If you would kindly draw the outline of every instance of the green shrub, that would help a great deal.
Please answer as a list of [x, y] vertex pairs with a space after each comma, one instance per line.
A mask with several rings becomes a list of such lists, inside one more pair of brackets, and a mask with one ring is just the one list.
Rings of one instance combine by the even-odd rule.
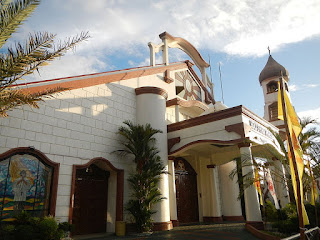
[[266, 221], [270, 222], [277, 221], [278, 219], [278, 214], [277, 210], [271, 201], [267, 200], [265, 206], [265, 213]]
[[289, 234], [295, 233], [299, 232], [299, 225], [298, 218], [296, 217], [291, 217], [293, 218], [289, 218], [286, 220], [278, 221], [273, 223], [272, 226], [273, 228], [277, 228], [280, 233]]
[[59, 225], [53, 217], [45, 217], [43, 218], [33, 217], [27, 212], [23, 211], [18, 215], [16, 216], [16, 220], [9, 224], [2, 223], [1, 228], [1, 236], [4, 236], [0, 239], [9, 240], [60, 240], [64, 235], [65, 231], [63, 228], [68, 224], [61, 224], [61, 228], [59, 228], [60, 224]]

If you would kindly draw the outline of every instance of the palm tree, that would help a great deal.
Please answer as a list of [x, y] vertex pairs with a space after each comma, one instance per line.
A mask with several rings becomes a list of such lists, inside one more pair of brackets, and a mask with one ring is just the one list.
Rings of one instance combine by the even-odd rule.
[[146, 232], [151, 230], [152, 226], [152, 216], [156, 211], [152, 210], [153, 206], [162, 200], [161, 193], [158, 186], [160, 180], [161, 174], [165, 173], [164, 170], [165, 169], [159, 156], [157, 147], [155, 146], [156, 140], [154, 136], [162, 131], [152, 128], [150, 124], [142, 125], [136, 125], [129, 121], [124, 121], [125, 126], [120, 127], [118, 131], [119, 135], [123, 136], [124, 140], [122, 143], [125, 148], [122, 150], [115, 151], [123, 155], [131, 155], [135, 158], [133, 160], [136, 165], [136, 171], [128, 177], [128, 183], [132, 190], [132, 194], [131, 198], [128, 202], [126, 208], [133, 216], [135, 220], [136, 227], [139, 232]]
[[[317, 148], [319, 143], [317, 140], [319, 140], [320, 134], [319, 130], [314, 126], [318, 124], [316, 120], [310, 117], [300, 119], [300, 123], [302, 130], [298, 137], [299, 142], [304, 155], [307, 160], [313, 160], [314, 162], [312, 169], [316, 178], [320, 176], [320, 168], [319, 166], [320, 162], [317, 160], [316, 155], [319, 154], [319, 148]], [[291, 180], [289, 162], [288, 154], [287, 149], [283, 140], [279, 134], [273, 133], [276, 139], [280, 146], [282, 151], [286, 155], [281, 159], [279, 159], [282, 163], [284, 167], [290, 195], [290, 198], [293, 202], [293, 190]], [[308, 174], [306, 172], [303, 176], [303, 184], [304, 192], [310, 191], [310, 184], [311, 180]]]
[[117, 150], [117, 152], [127, 155], [129, 154], [134, 156], [134, 161], [137, 167], [137, 171], [141, 173], [144, 165], [151, 159], [156, 156], [159, 152], [155, 146], [156, 139], [155, 139], [154, 135], [158, 133], [162, 133], [163, 131], [152, 128], [150, 124], [142, 125], [136, 125], [129, 121], [125, 121], [124, 123], [126, 126], [119, 127], [118, 133], [125, 138], [125, 142], [122, 142], [126, 149], [121, 150]]
[[[18, 106], [26, 104], [32, 107], [38, 108], [38, 102], [46, 98], [51, 97], [55, 93], [60, 92], [66, 89], [60, 87], [46, 90], [35, 93], [29, 93], [14, 86], [17, 81], [27, 75], [32, 73], [40, 67], [46, 65], [48, 61], [51, 61], [56, 58], [63, 56], [65, 52], [75, 47], [80, 42], [89, 38], [88, 32], [83, 32], [76, 36], [68, 39], [55, 45], [54, 40], [57, 35], [45, 32], [38, 33], [29, 34], [28, 39], [23, 43], [18, 43], [4, 51], [0, 50], [5, 53], [0, 53], [0, 117], [7, 117], [7, 111]], [[0, 0], [0, 48], [3, 48], [4, 45], [21, 24], [35, 9], [39, 4], [41, 0]]]

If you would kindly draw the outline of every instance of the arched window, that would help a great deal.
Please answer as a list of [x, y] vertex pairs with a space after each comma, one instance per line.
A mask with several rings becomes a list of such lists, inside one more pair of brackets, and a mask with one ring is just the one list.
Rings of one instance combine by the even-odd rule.
[[278, 120], [278, 104], [279, 103], [275, 102], [271, 104], [271, 106], [270, 104], [268, 108], [269, 112], [269, 121], [274, 121]]
[[279, 91], [278, 90], [278, 83], [274, 81], [273, 81], [267, 84], [267, 93], [271, 93]]
[[26, 211], [30, 213], [34, 216], [41, 217], [48, 215], [54, 215], [56, 198], [57, 184], [59, 164], [51, 161], [40, 152], [31, 148], [17, 148], [0, 155], [0, 214], [1, 220], [11, 220], [22, 211]]

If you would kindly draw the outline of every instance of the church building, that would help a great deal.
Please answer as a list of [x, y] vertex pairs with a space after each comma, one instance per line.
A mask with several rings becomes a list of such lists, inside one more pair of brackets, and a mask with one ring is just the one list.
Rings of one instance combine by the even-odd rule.
[[[243, 221], [259, 228], [262, 224], [258, 193], [254, 186], [244, 189], [244, 199], [238, 200], [239, 190], [238, 175], [230, 178], [230, 172], [238, 167], [236, 159], [246, 160], [250, 165], [242, 167], [242, 174], [254, 175], [253, 158], [264, 158], [274, 162], [282, 169], [279, 159], [282, 155], [279, 145], [270, 130], [278, 133], [284, 123], [277, 120], [277, 84], [281, 69], [287, 82], [289, 78], [288, 71], [270, 56], [266, 65], [259, 77], [265, 100], [265, 114], [263, 118], [241, 105], [229, 108], [214, 99], [213, 86], [207, 75], [206, 70], [209, 66], [194, 46], [184, 39], [172, 36], [165, 32], [159, 35], [161, 40], [159, 44], [149, 43], [150, 53], [150, 66], [61, 78], [25, 84], [19, 87], [31, 93], [58, 86], [70, 89], [40, 103], [39, 110], [24, 106], [9, 112], [9, 117], [0, 119], [0, 212], [2, 221], [10, 221], [16, 213], [24, 209], [36, 216], [54, 215], [60, 222], [67, 221], [75, 225], [75, 234], [87, 234], [107, 232], [115, 232], [116, 221], [124, 221], [130, 224], [131, 218], [124, 207], [131, 195], [126, 179], [134, 168], [133, 161], [113, 153], [115, 150], [122, 149], [120, 136], [116, 133], [126, 119], [138, 124], [148, 124], [163, 132], [156, 135], [159, 154], [169, 174], [163, 175], [159, 186], [162, 196], [166, 198], [156, 205], [154, 218], [154, 230], [168, 230], [183, 223], [237, 221]], [[169, 48], [177, 48], [185, 52], [192, 60], [169, 63]], [[285, 188], [276, 181], [275, 187], [282, 206], [288, 202], [288, 194]], [[155, 64], [155, 54], [162, 54], [162, 64]]]

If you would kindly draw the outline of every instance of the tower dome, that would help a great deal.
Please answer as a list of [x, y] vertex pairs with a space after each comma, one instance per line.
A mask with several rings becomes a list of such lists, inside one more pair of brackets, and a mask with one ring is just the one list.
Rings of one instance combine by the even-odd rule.
[[261, 72], [259, 76], [259, 79], [260, 85], [263, 80], [274, 77], [279, 77], [280, 75], [280, 71], [282, 71], [283, 76], [286, 81], [290, 80], [289, 79], [289, 73], [286, 68], [273, 59], [271, 55], [270, 54], [267, 62], [265, 66]]

